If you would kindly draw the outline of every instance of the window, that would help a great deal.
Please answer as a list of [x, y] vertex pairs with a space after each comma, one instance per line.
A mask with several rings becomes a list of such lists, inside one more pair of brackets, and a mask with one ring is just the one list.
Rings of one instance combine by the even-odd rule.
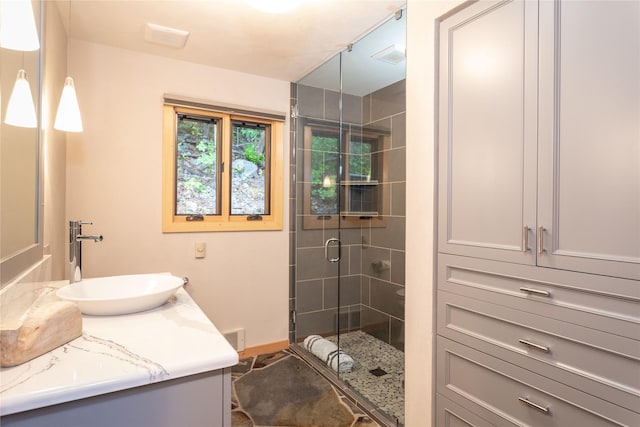
[[310, 123], [305, 126], [304, 139], [304, 228], [336, 228], [341, 217], [341, 227], [360, 227], [363, 220], [377, 219], [371, 226], [384, 226], [382, 202], [386, 197], [386, 187], [379, 182], [383, 168], [384, 156], [383, 148], [385, 139], [389, 135], [371, 130], [363, 131], [356, 127], [350, 126], [342, 130], [342, 139], [338, 127]]
[[163, 232], [251, 230], [277, 230], [282, 228], [282, 156], [284, 117], [276, 119], [260, 114], [236, 114], [221, 108], [202, 109], [165, 103], [163, 129]]

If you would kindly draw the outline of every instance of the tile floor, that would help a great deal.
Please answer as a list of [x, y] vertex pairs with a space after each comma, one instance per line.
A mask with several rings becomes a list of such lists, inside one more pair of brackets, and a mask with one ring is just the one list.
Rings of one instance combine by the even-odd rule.
[[306, 363], [289, 350], [242, 359], [232, 370], [232, 427], [306, 426], [331, 427], [380, 427], [329, 382]]

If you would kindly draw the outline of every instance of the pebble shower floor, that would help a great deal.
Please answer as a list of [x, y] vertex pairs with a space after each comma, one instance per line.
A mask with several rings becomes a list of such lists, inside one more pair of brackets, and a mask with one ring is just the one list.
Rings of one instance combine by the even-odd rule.
[[[353, 389], [391, 417], [397, 418], [400, 424], [404, 425], [404, 353], [392, 346], [379, 340], [371, 335], [360, 331], [340, 334], [340, 348], [354, 359], [354, 367], [350, 373], [341, 374], [340, 378], [344, 381]], [[328, 340], [337, 343], [338, 336], [330, 336]]]

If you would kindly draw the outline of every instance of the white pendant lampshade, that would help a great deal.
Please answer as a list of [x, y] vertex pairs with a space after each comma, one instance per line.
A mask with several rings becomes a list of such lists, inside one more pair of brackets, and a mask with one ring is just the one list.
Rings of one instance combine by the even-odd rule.
[[18, 73], [16, 81], [7, 106], [7, 110], [5, 118], [5, 123], [10, 125], [22, 127], [33, 128], [37, 127], [37, 120], [33, 98], [25, 70], [20, 69]]
[[18, 0], [4, 1], [0, 1], [0, 47], [20, 51], [34, 51], [40, 49], [38, 35], [31, 0]]
[[82, 120], [81, 117], [73, 80], [71, 77], [66, 77], [55, 120], [54, 128], [62, 131], [73, 132], [83, 132]]

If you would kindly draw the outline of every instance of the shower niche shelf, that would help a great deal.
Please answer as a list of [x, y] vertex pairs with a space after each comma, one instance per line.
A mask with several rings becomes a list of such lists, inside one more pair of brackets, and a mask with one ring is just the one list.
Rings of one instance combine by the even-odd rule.
[[373, 212], [357, 212], [345, 211], [341, 211], [339, 216], [346, 217], [362, 217], [360, 218], [376, 217], [380, 215], [377, 211]]
[[339, 213], [343, 217], [359, 217], [363, 219], [379, 216], [378, 207], [378, 186], [379, 182], [376, 180], [350, 180], [340, 182], [343, 194], [344, 205], [347, 209]]
[[370, 186], [376, 186], [380, 183], [376, 180], [370, 180], [368, 181], [342, 181], [341, 180], [340, 185], [348, 187], [363, 186], [367, 187]]

